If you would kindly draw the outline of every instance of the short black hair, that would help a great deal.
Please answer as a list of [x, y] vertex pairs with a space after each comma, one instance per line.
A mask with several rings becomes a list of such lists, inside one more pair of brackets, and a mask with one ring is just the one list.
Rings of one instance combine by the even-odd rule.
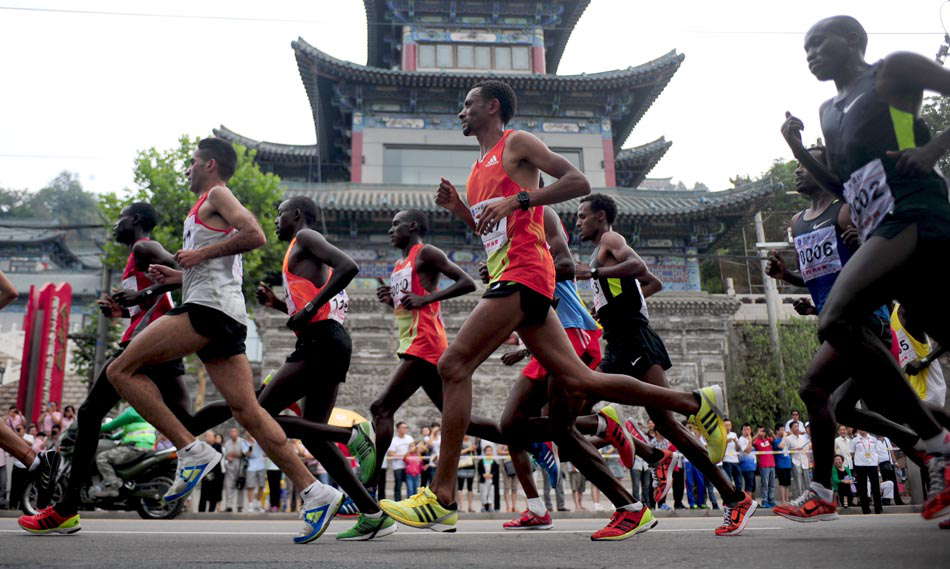
[[604, 211], [606, 219], [608, 223], [613, 224], [616, 218], [617, 212], [617, 208], [616, 203], [613, 198], [605, 194], [597, 193], [587, 195], [581, 199], [580, 203], [589, 203], [592, 211]]
[[866, 51], [868, 40], [867, 32], [857, 19], [851, 16], [843, 15], [838, 15], [823, 20], [829, 28], [842, 35], [846, 35], [853, 34], [857, 40], [859, 50], [863, 55]]
[[296, 209], [300, 211], [307, 226], [312, 227], [316, 225], [317, 218], [319, 214], [319, 209], [315, 202], [310, 198], [305, 196], [295, 196], [286, 200], [287, 207], [291, 209]]
[[399, 426], [406, 425], [408, 428], [408, 424], [407, 423], [403, 421], [400, 421], [396, 423], [396, 428], [401, 427]]
[[198, 149], [200, 156], [206, 160], [215, 160], [218, 168], [218, 174], [223, 181], [228, 181], [235, 172], [237, 164], [237, 155], [232, 145], [227, 141], [221, 138], [215, 137], [211, 137], [200, 140], [198, 144]]
[[779, 423], [775, 425], [774, 430], [777, 431], [780, 429], [784, 429], [784, 425], [785, 424]]
[[821, 157], [820, 159], [816, 158], [823, 165], [827, 166], [827, 154], [826, 147], [821, 144], [816, 144], [807, 148], [807, 152], [811, 153], [814, 152], [820, 153]]
[[139, 217], [138, 225], [147, 233], [152, 231], [158, 222], [158, 216], [157, 212], [153, 206], [146, 202], [135, 202], [126, 207], [129, 214]]
[[475, 84], [473, 88], [477, 88], [482, 98], [486, 100], [495, 99], [499, 100], [502, 123], [506, 124], [513, 118], [517, 110], [517, 97], [513, 89], [508, 83], [498, 80], [486, 80]]
[[402, 212], [405, 213], [407, 221], [416, 223], [418, 236], [419, 235], [424, 237], [427, 234], [429, 229], [428, 218], [426, 214], [420, 210], [416, 209], [409, 209]]

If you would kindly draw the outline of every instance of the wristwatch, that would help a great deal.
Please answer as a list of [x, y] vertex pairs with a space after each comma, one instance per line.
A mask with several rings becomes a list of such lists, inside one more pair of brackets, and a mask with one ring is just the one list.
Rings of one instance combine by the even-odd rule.
[[528, 191], [520, 191], [516, 196], [517, 202], [521, 210], [528, 210], [530, 206], [530, 197]]

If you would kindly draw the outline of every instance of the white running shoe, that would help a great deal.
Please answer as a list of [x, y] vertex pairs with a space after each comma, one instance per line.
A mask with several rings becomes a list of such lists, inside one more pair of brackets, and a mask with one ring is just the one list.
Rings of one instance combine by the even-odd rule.
[[305, 496], [302, 492], [303, 503], [299, 517], [304, 520], [305, 525], [300, 533], [294, 537], [294, 542], [300, 544], [308, 543], [317, 539], [325, 532], [333, 518], [337, 513], [345, 498], [344, 493], [330, 486], [316, 482], [316, 486], [310, 489], [310, 494]]
[[207, 474], [211, 472], [220, 462], [222, 455], [212, 447], [203, 441], [195, 441], [190, 447], [177, 451], [178, 461], [175, 478], [172, 484], [163, 497], [164, 501], [171, 502], [187, 496]]

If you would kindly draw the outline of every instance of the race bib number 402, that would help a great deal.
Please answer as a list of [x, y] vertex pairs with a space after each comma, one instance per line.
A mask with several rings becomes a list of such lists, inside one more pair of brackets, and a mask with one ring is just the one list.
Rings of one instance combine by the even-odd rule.
[[[507, 231], [507, 219], [502, 219], [494, 229], [481, 237], [486, 253], [490, 256], [495, 252], [502, 248], [508, 242]], [[474, 220], [477, 224], [484, 209], [491, 204], [504, 199], [503, 196], [482, 201], [471, 207], [470, 211]]]
[[801, 275], [806, 282], [825, 275], [839, 272], [842, 266], [837, 246], [836, 229], [832, 226], [827, 226], [795, 237], [794, 243], [798, 258]]
[[844, 186], [844, 197], [850, 207], [852, 223], [856, 226], [863, 242], [879, 226], [883, 218], [894, 210], [894, 199], [890, 188], [887, 183], [885, 170], [880, 159], [875, 159], [853, 173]]

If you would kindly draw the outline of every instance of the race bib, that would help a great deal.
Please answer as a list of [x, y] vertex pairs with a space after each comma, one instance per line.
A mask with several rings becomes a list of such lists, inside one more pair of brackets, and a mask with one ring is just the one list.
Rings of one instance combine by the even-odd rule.
[[412, 268], [410, 264], [405, 267], [392, 273], [390, 281], [391, 294], [393, 299], [394, 307], [399, 307], [404, 296], [411, 291], [411, 284]]
[[798, 260], [802, 277], [806, 282], [825, 275], [840, 272], [842, 265], [837, 247], [836, 229], [830, 225], [795, 237], [795, 248], [798, 254]]
[[[481, 236], [482, 242], [488, 256], [490, 256], [505, 245], [508, 241], [507, 230], [507, 218], [501, 220], [493, 231]], [[470, 208], [472, 216], [476, 224], [477, 224], [483, 211], [488, 205], [504, 199], [503, 197], [498, 197], [483, 201]]]
[[[122, 280], [122, 288], [129, 291], [134, 292], [138, 290], [138, 284], [135, 276], [134, 275]], [[130, 318], [133, 318], [143, 310], [140, 305], [133, 305], [128, 307]]]
[[862, 240], [866, 240], [872, 231], [877, 228], [886, 214], [893, 213], [894, 205], [894, 199], [890, 188], [887, 183], [886, 175], [881, 159], [876, 159], [854, 172], [844, 185], [844, 197], [850, 207], [852, 221], [858, 230]]
[[599, 310], [608, 303], [607, 299], [603, 292], [600, 284], [599, 279], [591, 279], [592, 287], [594, 295], [593, 299], [594, 303], [595, 313], [601, 311]]
[[329, 303], [330, 307], [330, 311], [327, 318], [331, 319], [343, 324], [349, 307], [347, 292], [341, 291], [331, 299]]

